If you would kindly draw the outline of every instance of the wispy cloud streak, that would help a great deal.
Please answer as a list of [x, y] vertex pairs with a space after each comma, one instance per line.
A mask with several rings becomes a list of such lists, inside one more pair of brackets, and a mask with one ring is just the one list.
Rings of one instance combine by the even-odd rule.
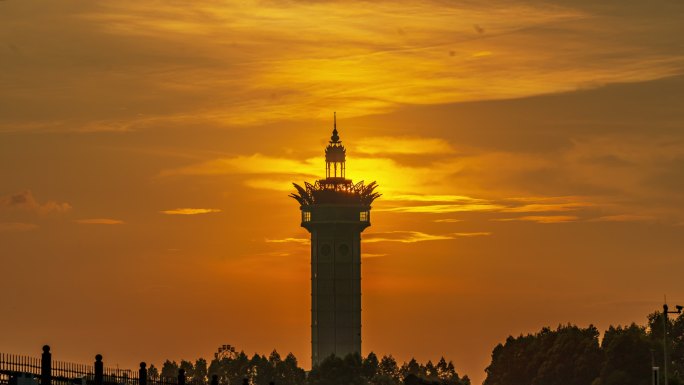
[[83, 224], [106, 225], [117, 225], [124, 224], [124, 221], [122, 220], [113, 219], [109, 218], [93, 218], [89, 219], [81, 219], [75, 220], [76, 223]]
[[508, 222], [513, 221], [523, 221], [549, 224], [558, 223], [576, 222], [579, 218], [577, 216], [563, 215], [537, 215], [533, 216], [525, 216], [509, 218], [504, 218], [494, 219], [497, 221], [504, 221]]
[[474, 237], [491, 235], [491, 232], [466, 232], [443, 234], [431, 234], [418, 231], [388, 231], [390, 232], [371, 233], [364, 236], [362, 241], [366, 243], [389, 242], [412, 243], [430, 241], [452, 240], [461, 237]]
[[196, 215], [200, 214], [217, 213], [222, 211], [219, 209], [195, 208], [178, 208], [176, 209], [166, 210], [160, 211], [160, 213], [170, 215]]
[[270, 243], [290, 243], [303, 244], [307, 244], [310, 242], [309, 239], [303, 238], [299, 238], [287, 237], [289, 238], [275, 239], [266, 239], [265, 242]]

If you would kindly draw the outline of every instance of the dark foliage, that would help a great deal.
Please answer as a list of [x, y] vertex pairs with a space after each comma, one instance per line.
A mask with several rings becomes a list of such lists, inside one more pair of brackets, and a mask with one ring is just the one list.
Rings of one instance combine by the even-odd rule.
[[[651, 370], [652, 358], [662, 369], [663, 347], [663, 322], [662, 313], [654, 313], [648, 316], [648, 326], [631, 325], [624, 327], [608, 327], [599, 346], [599, 331], [593, 326], [583, 329], [573, 325], [560, 326], [556, 329], [544, 328], [537, 333], [508, 338], [505, 343], [497, 345], [492, 352], [492, 360], [486, 371], [487, 377], [483, 385], [651, 385]], [[684, 317], [681, 316], [668, 322], [668, 349], [669, 385], [684, 384], [682, 377], [684, 373]]]
[[461, 377], [456, 373], [453, 363], [442, 358], [435, 366], [431, 362], [421, 365], [414, 358], [400, 367], [391, 355], [379, 358], [372, 352], [364, 358], [357, 354], [349, 355], [343, 358], [332, 355], [316, 366], [307, 374], [298, 364], [296, 357], [291, 353], [283, 360], [278, 352], [274, 350], [268, 357], [255, 354], [250, 358], [245, 353], [232, 350], [220, 350], [208, 366], [206, 360], [200, 358], [194, 363], [182, 360], [180, 364], [168, 360], [162, 365], [161, 377], [174, 378], [178, 373], [178, 369], [184, 369], [190, 385], [205, 385], [213, 375], [217, 375], [221, 385], [241, 385], [246, 380], [249, 385], [268, 385], [272, 382], [277, 385], [399, 385], [404, 383], [404, 379], [408, 374], [412, 376], [410, 381], [418, 381], [413, 385], [471, 385], [467, 376]]

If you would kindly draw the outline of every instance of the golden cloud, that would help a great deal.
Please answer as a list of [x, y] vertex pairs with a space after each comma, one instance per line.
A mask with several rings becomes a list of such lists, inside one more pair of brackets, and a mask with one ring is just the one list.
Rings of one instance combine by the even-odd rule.
[[221, 212], [221, 209], [192, 208], [176, 208], [178, 209], [166, 210], [160, 211], [160, 213], [171, 215], [194, 215], [201, 214], [214, 213]]
[[417, 194], [399, 194], [392, 196], [392, 200], [401, 201], [408, 201], [431, 202], [457, 202], [480, 203], [485, 203], [486, 201], [482, 199], [479, 199], [466, 196], [456, 195], [439, 195]]
[[575, 211], [579, 209], [596, 206], [596, 204], [585, 202], [569, 202], [565, 203], [542, 203], [528, 204], [520, 206], [502, 208], [502, 212], [520, 213], [533, 212], [556, 212]]
[[227, 158], [221, 158], [195, 164], [175, 169], [163, 170], [159, 176], [190, 175], [214, 175], [237, 174], [286, 174], [291, 175], [295, 173], [307, 175], [315, 175], [320, 174], [323, 169], [321, 158], [313, 158], [302, 161], [293, 159], [268, 156], [257, 153], [249, 156], [239, 156]]
[[[140, 92], [146, 98], [163, 95], [175, 108], [161, 113], [155, 109], [108, 122], [98, 117], [82, 124], [82, 130], [130, 130], [171, 121], [206, 120], [229, 126], [328, 116], [332, 104], [349, 117], [386, 112], [408, 105], [453, 103], [467, 101], [515, 98], [573, 90], [590, 85], [655, 79], [681, 72], [682, 56], [633, 43], [640, 29], [625, 27], [608, 18], [588, 29], [586, 21], [597, 16], [577, 9], [549, 4], [530, 4], [459, 2], [268, 2], [254, 1], [236, 2], [194, 1], [191, 6], [169, 2], [124, 0], [103, 3], [64, 18], [91, 33], [93, 41], [117, 39], [137, 61], [125, 72], [140, 84]], [[94, 74], [107, 87], [108, 97], [128, 97], [128, 91], [117, 87], [120, 77], [107, 73]], [[547, 48], [550, 41], [557, 41], [575, 36], [562, 57]], [[449, 151], [449, 147], [438, 140], [424, 144], [440, 151]], [[374, 155], [390, 149], [373, 145], [365, 149]], [[85, 89], [79, 76], [62, 79]], [[399, 153], [416, 153], [410, 146], [398, 146]], [[91, 51], [90, 55], [108, 57], [110, 52]], [[615, 38], [591, 39], [598, 32]], [[212, 95], [212, 103], [205, 103], [199, 95]], [[75, 124], [61, 124], [62, 129], [74, 129]], [[488, 28], [473, 28], [473, 20]], [[176, 47], [193, 47], [184, 52]], [[628, 31], [615, 37], [615, 31]], [[145, 55], [153, 48], [156, 55]]]
[[[291, 191], [291, 185], [298, 177], [311, 179], [320, 178], [324, 173], [324, 162], [319, 156], [302, 160], [254, 154], [247, 156], [239, 156], [215, 159], [161, 172], [158, 177], [217, 175], [251, 175], [245, 182], [250, 187], [280, 191]], [[459, 169], [459, 161], [448, 161], [422, 166], [413, 166], [401, 164], [390, 158], [376, 158], [354, 157], [353, 167], [347, 168], [347, 177], [357, 182], [371, 175], [381, 186], [383, 199], [394, 200], [430, 200], [431, 196], [408, 193], [423, 189], [427, 190], [426, 186], [438, 186], [445, 180], [445, 176]], [[472, 198], [449, 195], [440, 195], [436, 196], [449, 202], [473, 201]]]
[[378, 258], [386, 256], [390, 254], [380, 253], [362, 253], [361, 257], [365, 259], [368, 258]]
[[379, 208], [374, 211], [400, 212], [405, 213], [429, 213], [433, 214], [461, 212], [484, 211], [498, 211], [505, 208], [505, 206], [494, 204], [485, 203], [483, 204], [438, 204], [414, 206], [406, 206], [386, 208]]
[[365, 243], [388, 242], [412, 243], [428, 241], [449, 240], [455, 239], [458, 237], [471, 237], [492, 235], [488, 232], [467, 232], [444, 234], [440, 235], [432, 234], [416, 231], [388, 231], [390, 232], [371, 233], [364, 235], [361, 241]]
[[576, 216], [562, 215], [555, 215], [543, 216], [526, 216], [511, 218], [506, 218], [494, 219], [497, 221], [526, 221], [546, 224], [553, 223], [561, 223], [574, 222], [580, 219]]
[[416, 231], [388, 231], [390, 232], [372, 233], [366, 234], [362, 239], [363, 243], [391, 242], [411, 243], [427, 241], [446, 240], [454, 239], [454, 236], [450, 235], [437, 235]]
[[452, 234], [458, 237], [471, 237], [488, 236], [492, 234], [491, 232], [457, 232], [459, 233], [454, 233]]
[[[440, 194], [436, 192], [453, 190], [449, 176], [463, 167], [470, 160], [449, 158], [426, 165], [417, 166], [401, 164], [390, 158], [355, 157], [352, 169], [348, 167], [347, 176], [358, 182], [364, 176], [372, 175], [379, 184], [382, 198], [375, 206], [375, 212], [417, 213], [436, 214], [467, 212], [498, 212], [521, 213], [568, 212], [599, 206], [584, 197], [572, 196], [550, 197], [527, 197], [505, 198], [494, 200], [455, 194]], [[323, 160], [317, 157], [302, 160], [253, 154], [211, 160], [164, 171], [159, 175], [165, 177], [177, 175], [246, 175], [245, 184], [252, 188], [286, 192], [292, 190], [291, 183], [299, 177], [310, 180], [319, 177], [323, 172]], [[494, 157], [499, 162], [501, 157]]]
[[311, 241], [309, 239], [301, 238], [297, 238], [287, 237], [289, 238], [275, 239], [266, 239], [265, 242], [270, 243], [292, 243], [303, 244], [307, 244]]

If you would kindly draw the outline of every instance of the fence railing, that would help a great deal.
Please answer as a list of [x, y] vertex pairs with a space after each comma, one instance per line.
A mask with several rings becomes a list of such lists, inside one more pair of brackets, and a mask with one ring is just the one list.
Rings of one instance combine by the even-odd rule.
[[[59, 361], [53, 361], [49, 346], [45, 344], [41, 358], [20, 355], [0, 353], [0, 385], [135, 385], [199, 385], [188, 382], [184, 370], [179, 369], [177, 378], [155, 377], [149, 376], [146, 363], [141, 361], [139, 370], [133, 370], [105, 367], [100, 354], [96, 355], [93, 365], [72, 363]], [[214, 375], [211, 379], [210, 385], [218, 385], [218, 377]]]

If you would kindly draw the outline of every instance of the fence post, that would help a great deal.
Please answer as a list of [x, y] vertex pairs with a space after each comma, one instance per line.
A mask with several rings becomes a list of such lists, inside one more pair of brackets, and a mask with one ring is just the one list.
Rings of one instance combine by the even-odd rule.
[[185, 385], [186, 382], [185, 371], [184, 369], [179, 369], [178, 374], [178, 378], [177, 385]]
[[145, 362], [141, 362], [140, 364], [139, 375], [139, 385], [147, 385], [147, 373], [146, 364]]
[[103, 365], [102, 359], [102, 355], [98, 354], [95, 356], [94, 371], [94, 377], [95, 385], [103, 385], [104, 370]]
[[43, 352], [41, 358], [41, 385], [51, 385], [51, 358], [50, 347], [47, 345], [43, 345]]
[[218, 379], [218, 375], [212, 375], [211, 381], [211, 385], [217, 385], [219, 384]]

